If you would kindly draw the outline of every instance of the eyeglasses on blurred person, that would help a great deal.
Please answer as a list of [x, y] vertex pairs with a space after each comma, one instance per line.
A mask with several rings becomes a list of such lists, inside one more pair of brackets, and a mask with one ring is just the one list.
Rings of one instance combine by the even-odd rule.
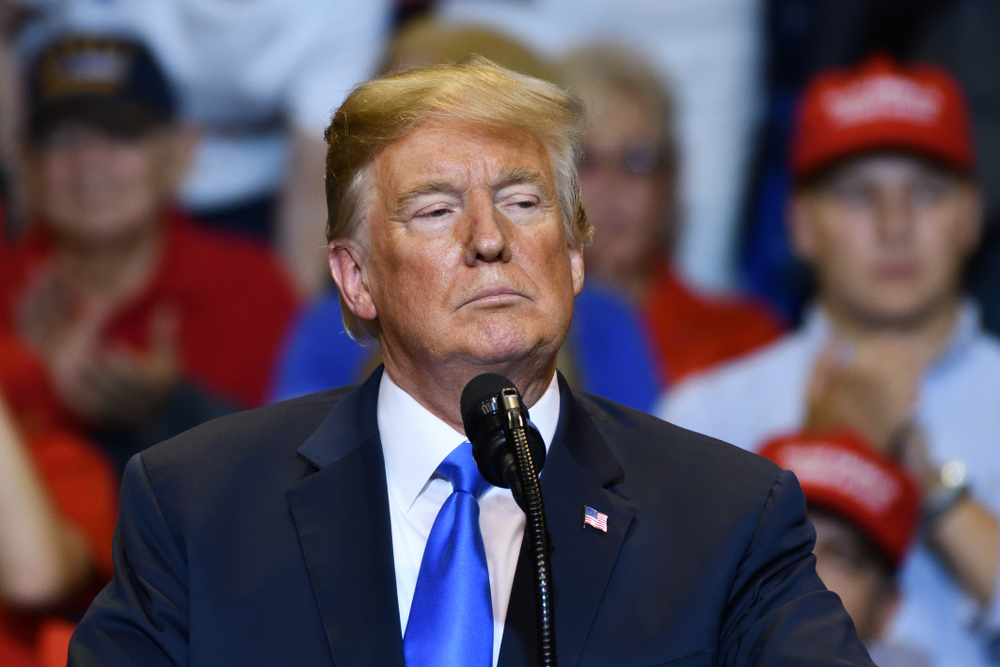
[[684, 284], [672, 266], [671, 255], [684, 223], [683, 207], [679, 199], [678, 178], [682, 167], [676, 137], [675, 103], [670, 90], [643, 57], [615, 45], [607, 44], [583, 48], [566, 56], [559, 64], [560, 76], [569, 89], [586, 100], [591, 116], [579, 173], [586, 212], [595, 225], [595, 240], [585, 255], [589, 277], [624, 294], [639, 310], [643, 331], [656, 361], [661, 384], [665, 387], [721, 362], [743, 354], [774, 340], [781, 332], [780, 324], [768, 310], [754, 302], [705, 296]]

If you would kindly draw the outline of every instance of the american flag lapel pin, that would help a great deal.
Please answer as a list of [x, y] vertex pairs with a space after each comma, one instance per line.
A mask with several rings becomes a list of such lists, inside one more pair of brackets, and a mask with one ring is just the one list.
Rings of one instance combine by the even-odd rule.
[[607, 534], [607, 528], [608, 516], [588, 506], [585, 506], [584, 521], [584, 526], [588, 525]]

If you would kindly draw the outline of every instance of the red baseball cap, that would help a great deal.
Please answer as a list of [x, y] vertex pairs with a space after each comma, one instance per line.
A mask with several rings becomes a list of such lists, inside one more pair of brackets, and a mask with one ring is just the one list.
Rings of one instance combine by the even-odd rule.
[[915, 533], [919, 516], [920, 492], [916, 481], [899, 464], [872, 448], [859, 436], [848, 430], [825, 433], [799, 433], [770, 440], [758, 452], [783, 467], [795, 473], [808, 503], [825, 508], [845, 518], [870, 539], [894, 567], [898, 567], [905, 556]]
[[902, 66], [886, 55], [876, 55], [856, 68], [829, 70], [818, 75], [807, 85], [798, 107], [791, 140], [791, 172], [799, 182], [842, 159], [874, 150], [898, 150], [916, 153], [960, 170], [971, 172], [975, 165], [975, 154], [968, 110], [964, 95], [957, 81], [942, 68], [927, 64]]

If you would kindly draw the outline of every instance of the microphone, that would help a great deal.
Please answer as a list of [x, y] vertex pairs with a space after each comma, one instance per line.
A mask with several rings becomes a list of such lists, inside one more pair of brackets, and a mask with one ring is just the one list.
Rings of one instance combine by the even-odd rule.
[[544, 443], [537, 429], [528, 419], [528, 412], [516, 387], [510, 380], [499, 374], [487, 373], [473, 378], [463, 390], [460, 407], [466, 434], [472, 444], [473, 456], [483, 477], [493, 485], [511, 489], [516, 501], [526, 515], [525, 533], [533, 566], [539, 666], [556, 667], [555, 628], [551, 565], [549, 561], [550, 545], [538, 473], [547, 458]]
[[503, 488], [510, 488], [519, 506], [526, 512], [524, 492], [519, 476], [518, 464], [513, 447], [509, 443], [525, 439], [535, 476], [544, 464], [546, 453], [544, 443], [538, 430], [530, 421], [519, 392], [513, 383], [502, 375], [487, 372], [474, 378], [466, 385], [461, 398], [461, 410], [465, 432], [472, 445], [473, 455], [481, 474], [490, 484]]

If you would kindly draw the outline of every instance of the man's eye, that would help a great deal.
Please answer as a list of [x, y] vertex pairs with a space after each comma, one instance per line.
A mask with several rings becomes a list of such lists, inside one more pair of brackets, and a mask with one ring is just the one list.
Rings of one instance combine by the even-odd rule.
[[418, 213], [417, 217], [434, 218], [439, 218], [443, 217], [449, 213], [449, 209], [443, 207], [428, 210], [420, 213]]
[[838, 186], [833, 189], [834, 196], [847, 204], [858, 206], [863, 206], [871, 204], [875, 198], [875, 193], [873, 188], [869, 187], [865, 184], [845, 183]]
[[529, 210], [538, 206], [538, 202], [534, 198], [528, 197], [522, 198], [512, 198], [506, 201], [506, 205], [509, 206], [524, 210]]

